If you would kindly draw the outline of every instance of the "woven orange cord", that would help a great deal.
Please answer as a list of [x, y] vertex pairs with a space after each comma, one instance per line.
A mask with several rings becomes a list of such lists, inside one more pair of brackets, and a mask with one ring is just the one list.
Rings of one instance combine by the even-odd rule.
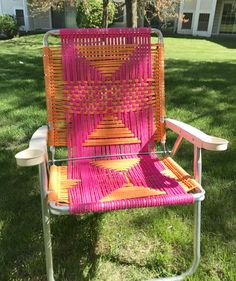
[[[65, 81], [63, 80], [61, 50], [59, 46], [54, 46], [52, 47], [44, 47], [43, 50], [44, 63], [45, 83], [47, 107], [47, 111], [49, 127], [49, 136], [48, 145], [53, 146], [67, 146], [67, 142], [66, 119], [65, 114], [66, 108], [64, 91]], [[165, 140], [165, 126], [163, 120], [165, 115], [164, 102], [164, 61], [163, 44], [152, 44], [151, 47], [153, 66], [152, 93], [153, 98], [152, 100], [154, 111], [154, 124], [156, 129], [155, 138], [156, 141], [161, 141]], [[78, 46], [78, 49], [83, 48], [83, 53], [86, 50], [86, 56], [96, 56], [92, 61], [92, 64], [100, 69], [103, 73], [109, 77], [121, 63], [123, 58], [122, 55], [127, 54], [127, 50], [132, 49], [132, 44], [123, 49], [118, 47], [116, 49], [100, 46], [95, 47], [89, 45], [89, 48]], [[106, 61], [96, 58], [101, 53], [110, 59]], [[112, 52], [116, 51], [115, 58], [112, 59]], [[116, 83], [120, 84], [120, 81], [111, 81], [115, 85]], [[122, 128], [121, 125], [117, 124], [116, 128]], [[108, 123], [104, 129], [109, 129]], [[133, 87], [136, 92], [138, 88]], [[138, 101], [136, 107], [139, 108]], [[131, 85], [134, 82], [130, 81]]]
[[192, 177], [180, 166], [170, 157], [167, 157], [163, 159], [162, 162], [166, 168], [166, 170], [162, 173], [164, 174], [172, 178], [173, 178], [177, 179], [179, 183], [187, 192], [195, 189], [199, 187], [201, 187], [200, 186], [196, 180]]
[[[58, 167], [54, 165], [50, 167], [50, 176], [48, 201], [54, 201], [61, 204], [68, 204], [68, 188], [75, 186], [78, 182], [78, 180], [67, 180], [67, 166], [60, 166]], [[176, 179], [183, 189], [188, 192], [195, 189], [199, 187], [198, 183], [172, 159], [169, 157], [167, 157], [160, 161], [165, 167], [165, 170], [161, 171], [163, 175]], [[159, 191], [142, 187], [140, 186], [136, 186], [129, 184], [125, 184], [122, 188], [111, 194], [103, 199], [103, 201], [118, 200], [133, 197], [131, 198], [146, 196], [150, 196], [160, 194], [164, 194]], [[109, 169], [118, 171], [123, 173], [127, 171], [133, 166], [140, 162], [140, 158], [131, 158], [133, 159], [110, 160], [106, 160], [92, 161], [91, 164], [97, 166]], [[124, 192], [128, 190], [128, 193]]]
[[79, 181], [80, 180], [73, 180], [68, 179], [67, 168], [68, 170], [67, 166], [58, 166], [52, 165], [50, 168], [49, 192], [48, 196], [48, 200], [50, 201], [54, 201], [61, 204], [68, 204], [68, 188], [70, 188], [76, 185]]

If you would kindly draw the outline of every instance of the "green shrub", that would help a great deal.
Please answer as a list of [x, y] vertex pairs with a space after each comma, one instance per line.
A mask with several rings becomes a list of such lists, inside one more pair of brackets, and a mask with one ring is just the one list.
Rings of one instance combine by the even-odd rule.
[[17, 26], [15, 21], [13, 17], [14, 16], [8, 15], [0, 15], [0, 36], [7, 37], [5, 38], [10, 38], [14, 37], [17, 33]]
[[[76, 19], [78, 27], [102, 27], [103, 4], [103, 0], [88, 0], [84, 1], [79, 1], [78, 5], [77, 6], [77, 15]], [[115, 5], [112, 0], [111, 2], [110, 0], [108, 7], [108, 23], [110, 24], [113, 22], [114, 16], [116, 9]]]

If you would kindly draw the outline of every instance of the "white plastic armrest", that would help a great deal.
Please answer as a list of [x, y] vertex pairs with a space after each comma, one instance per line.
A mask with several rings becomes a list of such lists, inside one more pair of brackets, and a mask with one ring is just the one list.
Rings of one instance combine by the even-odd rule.
[[47, 153], [47, 142], [48, 128], [47, 126], [43, 126], [36, 130], [36, 131], [33, 135], [29, 143], [29, 147], [27, 149], [20, 152], [15, 155], [17, 165], [22, 166], [32, 166], [40, 164], [45, 160]]
[[184, 138], [198, 147], [201, 148], [214, 151], [222, 151], [226, 150], [228, 145], [228, 141], [224, 139], [208, 135], [204, 133], [198, 129], [180, 121], [168, 118], [165, 120], [167, 128], [171, 129], [174, 132], [178, 134]]

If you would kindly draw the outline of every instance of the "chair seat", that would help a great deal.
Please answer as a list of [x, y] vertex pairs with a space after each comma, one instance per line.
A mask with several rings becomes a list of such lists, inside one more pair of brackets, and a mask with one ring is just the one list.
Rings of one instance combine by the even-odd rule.
[[[198, 192], [199, 184], [170, 157], [165, 157], [163, 160], [146, 155], [140, 156], [123, 158], [97, 159], [91, 159], [71, 161], [67, 162], [73, 166], [71, 170], [66, 166], [59, 166], [51, 165], [50, 170], [49, 193], [49, 201], [54, 201], [59, 205], [68, 205], [71, 213], [100, 212], [121, 209], [148, 207], [161, 205], [184, 204], [194, 203], [193, 193]], [[72, 170], [72, 172], [67, 171]]]

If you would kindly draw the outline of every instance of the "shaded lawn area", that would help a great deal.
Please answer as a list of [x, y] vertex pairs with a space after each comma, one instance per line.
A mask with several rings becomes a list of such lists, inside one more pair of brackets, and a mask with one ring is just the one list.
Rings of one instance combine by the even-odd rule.
[[[169, 117], [180, 119], [211, 133], [230, 140], [229, 151], [221, 153], [203, 151], [203, 184], [207, 193], [203, 204], [202, 239], [202, 258], [198, 272], [187, 280], [236, 280], [236, 212], [236, 146], [235, 142], [236, 128], [236, 38], [215, 38], [211, 40], [187, 38], [169, 37], [165, 39], [166, 51], [166, 93], [167, 113]], [[45, 122], [46, 118], [41, 50], [42, 35], [34, 35], [0, 42], [0, 113], [0, 140], [1, 146], [0, 165], [0, 280], [46, 280], [45, 271], [40, 199], [37, 176], [37, 168], [20, 168], [15, 165], [14, 154], [27, 146], [27, 142], [34, 130]], [[192, 249], [192, 206], [184, 206], [184, 208], [172, 207], [165, 207], [115, 212], [111, 213], [72, 217], [52, 217], [52, 226], [55, 272], [56, 280], [111, 281], [123, 280], [136, 281], [154, 277], [172, 275], [186, 269], [191, 263]], [[185, 142], [177, 156], [177, 160], [187, 169], [192, 163], [193, 148]], [[173, 143], [175, 137], [169, 133], [169, 144]]]

